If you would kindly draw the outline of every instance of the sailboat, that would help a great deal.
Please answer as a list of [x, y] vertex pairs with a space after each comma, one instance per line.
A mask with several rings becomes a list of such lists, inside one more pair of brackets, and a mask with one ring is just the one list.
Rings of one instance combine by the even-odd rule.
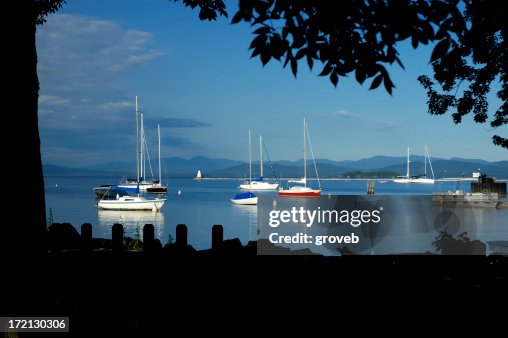
[[146, 210], [159, 211], [165, 203], [166, 199], [160, 198], [149, 198], [139, 195], [139, 190], [134, 192], [127, 190], [118, 188], [117, 186], [112, 186], [102, 197], [98, 202], [96, 206], [100, 209], [115, 210]]
[[302, 179], [289, 182], [304, 184], [302, 185], [295, 185], [287, 189], [283, 189], [279, 190], [278, 194], [279, 196], [300, 197], [306, 197], [321, 196], [321, 189], [318, 175], [314, 157], [312, 151], [312, 146], [311, 151], [319, 187], [317, 190], [307, 186], [307, 179], [306, 150], [307, 152], [306, 146], [307, 138], [309, 138], [307, 124], [306, 119], [304, 119], [304, 147], [303, 151], [304, 163], [304, 176]]
[[[146, 142], [143, 118], [144, 118], [143, 113], [140, 113], [138, 109], [138, 97], [136, 96], [136, 168], [136, 179], [124, 178], [118, 186], [123, 189], [128, 190], [134, 191], [138, 187], [141, 192], [147, 192], [147, 188], [156, 187], [161, 187], [160, 181], [149, 181], [145, 179], [146, 171], [145, 156], [149, 157], [148, 156], [148, 150], [146, 146]], [[138, 116], [140, 120], [140, 127], [139, 129]]]
[[[258, 197], [253, 193], [249, 190], [248, 192], [236, 194], [234, 198], [230, 199], [232, 203], [236, 204], [245, 205], [257, 205], [258, 199]], [[249, 181], [251, 181], [252, 174], [251, 147], [251, 132], [249, 129]]]
[[252, 180], [252, 179], [247, 180], [242, 184], [238, 188], [246, 190], [276, 190], [279, 186], [278, 182], [271, 183], [264, 180], [263, 173], [263, 147], [262, 138], [261, 134], [259, 138], [260, 152], [260, 177], [256, 179]]
[[[148, 152], [146, 148], [146, 141], [144, 131], [143, 114], [138, 112], [138, 98], [136, 95], [136, 178], [129, 178], [125, 177], [121, 179], [120, 183], [116, 185], [103, 185], [93, 188], [94, 191], [97, 197], [102, 197], [107, 192], [109, 187], [114, 186], [118, 187], [123, 190], [130, 191], [135, 193], [138, 190], [142, 192], [147, 192], [147, 188], [161, 187], [160, 181], [148, 181], [144, 179], [145, 173], [146, 174], [144, 157]], [[141, 128], [139, 128], [138, 118], [141, 118]]]
[[161, 172], [161, 164], [160, 143], [160, 126], [158, 123], [158, 166], [159, 180], [153, 183], [157, 183], [153, 186], [147, 187], [146, 190], [149, 193], [153, 193], [162, 194], [167, 193], [167, 186], [162, 185]]
[[195, 180], [200, 180], [202, 179], [202, 175], [201, 170], [198, 170], [196, 175], [194, 179]]
[[[435, 184], [435, 179], [434, 174], [427, 147], [425, 144], [424, 165], [424, 174], [420, 175], [416, 175], [410, 176], [410, 163], [409, 146], [407, 149], [407, 167], [405, 176], [398, 176], [393, 179], [393, 182], [398, 183], [406, 183], [429, 184]], [[427, 177], [427, 160], [429, 163], [432, 175], [432, 179]]]

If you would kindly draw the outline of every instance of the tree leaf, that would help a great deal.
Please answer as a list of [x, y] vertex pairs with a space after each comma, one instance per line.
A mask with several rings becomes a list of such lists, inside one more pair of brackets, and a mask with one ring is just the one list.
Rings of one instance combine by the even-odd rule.
[[383, 79], [383, 75], [379, 74], [381, 75], [376, 76], [372, 82], [371, 86], [370, 86], [369, 90], [372, 90], [378, 88], [381, 83]]
[[444, 56], [447, 52], [450, 46], [450, 40], [448, 39], [443, 39], [436, 45], [432, 53], [431, 59], [430, 62], [433, 62], [439, 59]]
[[291, 69], [294, 76], [296, 79], [297, 73], [297, 60], [294, 58], [292, 58], [291, 61]]
[[270, 28], [269, 28], [265, 26], [261, 27], [257, 29], [253, 32], [253, 34], [262, 35], [266, 35], [271, 33], [271, 32]]
[[319, 75], [320, 76], [325, 76], [329, 74], [332, 70], [331, 62], [326, 62], [323, 68], [323, 69]]
[[337, 86], [339, 79], [339, 78], [336, 72], [335, 71], [330, 74], [330, 80], [335, 87], [337, 87]]
[[266, 36], [261, 35], [257, 35], [252, 41], [249, 47], [249, 49], [257, 49], [264, 48], [266, 45]]
[[366, 78], [366, 73], [363, 68], [359, 67], [356, 68], [355, 76], [357, 81], [362, 85]]
[[392, 95], [392, 89], [395, 87], [393, 83], [389, 77], [390, 76], [385, 76], [384, 79], [384, 85], [387, 92], [391, 95]]
[[264, 51], [262, 52], [260, 57], [263, 65], [264, 66], [269, 62], [271, 58], [271, 54], [267, 51]]
[[[236, 24], [243, 20], [244, 18], [244, 13], [239, 11], [234, 15], [234, 16], [231, 21], [231, 24]], [[247, 18], [244, 20], [248, 21]]]
[[310, 70], [312, 70], [313, 66], [313, 59], [311, 55], [309, 54], [307, 54], [307, 62]]
[[415, 31], [411, 37], [411, 42], [414, 49], [416, 49], [418, 46], [419, 40], [418, 35]]

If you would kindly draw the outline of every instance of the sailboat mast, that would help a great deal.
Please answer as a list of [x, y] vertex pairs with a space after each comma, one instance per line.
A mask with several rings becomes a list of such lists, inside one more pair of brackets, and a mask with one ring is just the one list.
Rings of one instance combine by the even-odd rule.
[[431, 172], [433, 180], [435, 178], [430, 157], [427, 146], [425, 144], [425, 149], [428, 161], [429, 161], [429, 165]]
[[259, 138], [260, 142], [260, 178], [263, 178], [263, 157], [262, 152], [263, 154], [262, 149], [262, 137], [260, 134], [260, 140]]
[[160, 136], [160, 126], [158, 123], [158, 155], [159, 161], [158, 159], [159, 171], [159, 184], [161, 184], [161, 157]]
[[144, 152], [145, 141], [144, 128], [143, 113], [141, 113], [140, 116], [141, 120], [140, 139], [140, 176], [141, 180], [145, 180], [145, 169]]
[[410, 157], [409, 152], [409, 146], [407, 149], [407, 166], [406, 177], [409, 178], [410, 176], [410, 162], [409, 155]]
[[303, 150], [304, 166], [304, 184], [306, 187], [306, 128], [307, 128], [306, 124], [306, 120], [304, 117], [304, 146]]
[[252, 187], [252, 183], [251, 164], [251, 132], [249, 129], [249, 185], [250, 189]]
[[424, 161], [424, 173], [426, 179], [427, 177], [426, 167], [427, 159], [427, 147], [425, 144]]
[[140, 165], [139, 161], [140, 151], [139, 136], [138, 117], [138, 98], [137, 96], [135, 97], [136, 101], [136, 174], [137, 182], [139, 182], [140, 170], [139, 164]]

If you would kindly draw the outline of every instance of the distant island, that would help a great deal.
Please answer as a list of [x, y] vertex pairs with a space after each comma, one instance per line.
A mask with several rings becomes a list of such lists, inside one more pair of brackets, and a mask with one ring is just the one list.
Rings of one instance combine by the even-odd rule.
[[[326, 159], [316, 159], [316, 164], [321, 178], [389, 178], [406, 173], [406, 157], [376, 156], [354, 161], [350, 160], [338, 161]], [[162, 176], [167, 177], [185, 177], [194, 178], [198, 169], [208, 178], [218, 178], [225, 177], [242, 179], [249, 177], [249, 164], [245, 162], [219, 158], [214, 159], [201, 156], [188, 159], [178, 157], [162, 158]], [[454, 158], [450, 159], [432, 158], [432, 166], [436, 178], [461, 177], [471, 177], [474, 170], [479, 170], [489, 176], [499, 179], [508, 179], [508, 160], [493, 162], [476, 159], [470, 159]], [[44, 176], [107, 176], [120, 178], [124, 176], [135, 175], [135, 162], [112, 162], [107, 164], [76, 168], [72, 168], [48, 164], [43, 165]], [[290, 161], [283, 160], [270, 163], [264, 163], [263, 170], [265, 178], [269, 179], [274, 176], [272, 172], [278, 177], [301, 177], [303, 173], [303, 160]], [[411, 171], [416, 174], [424, 172], [424, 157], [414, 155], [411, 159]], [[253, 177], [259, 175], [259, 162], [252, 162]]]

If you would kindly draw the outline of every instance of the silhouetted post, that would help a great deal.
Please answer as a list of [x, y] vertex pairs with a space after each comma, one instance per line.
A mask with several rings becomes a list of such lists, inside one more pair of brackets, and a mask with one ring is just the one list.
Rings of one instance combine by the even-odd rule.
[[186, 247], [187, 245], [187, 226], [184, 224], [178, 224], [176, 228], [176, 247], [180, 249], [182, 249]]
[[124, 232], [123, 225], [117, 223], [113, 225], [112, 230], [112, 249], [114, 253], [119, 253], [123, 251], [123, 242]]
[[216, 250], [220, 248], [222, 246], [223, 240], [223, 229], [222, 225], [216, 224], [212, 226], [212, 250]]
[[81, 227], [81, 252], [84, 253], [88, 253], [92, 251], [92, 225], [89, 223], [83, 223]]
[[143, 228], [143, 252], [147, 254], [151, 254], [154, 253], [155, 249], [154, 232], [154, 228], [153, 224], [145, 224]]

